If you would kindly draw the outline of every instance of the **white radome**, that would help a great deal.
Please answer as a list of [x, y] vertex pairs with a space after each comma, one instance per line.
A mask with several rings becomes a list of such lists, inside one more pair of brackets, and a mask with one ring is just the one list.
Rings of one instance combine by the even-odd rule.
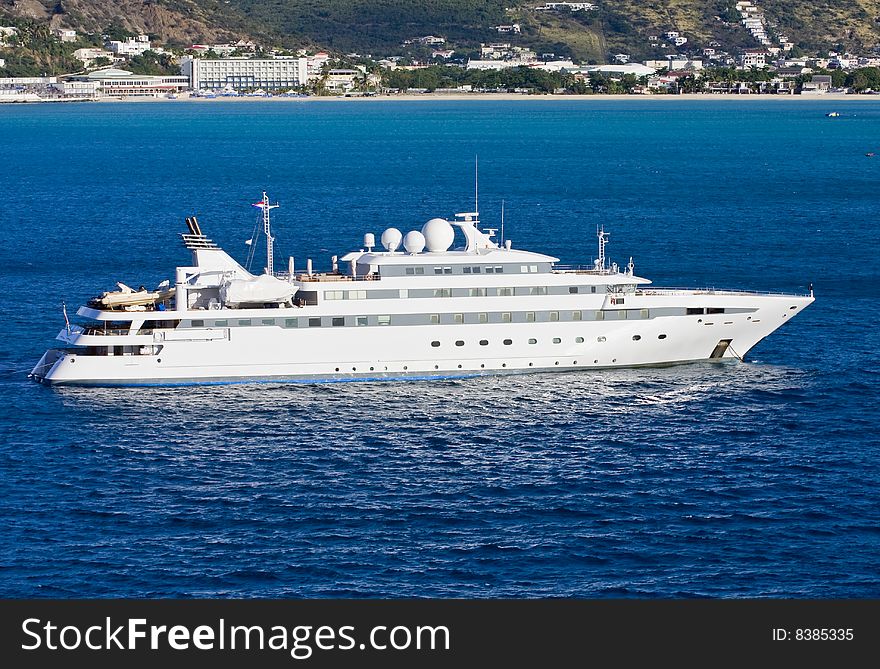
[[382, 234], [380, 240], [385, 249], [390, 252], [395, 252], [400, 246], [403, 236], [399, 229], [393, 228], [387, 228]]
[[416, 254], [420, 253], [424, 250], [426, 242], [424, 235], [420, 232], [416, 231], [410, 231], [405, 236], [403, 240], [403, 244], [406, 251], [411, 254]]
[[425, 239], [426, 247], [429, 253], [441, 253], [447, 251], [454, 241], [454, 230], [451, 224], [447, 221], [441, 218], [432, 218], [423, 225], [421, 232]]

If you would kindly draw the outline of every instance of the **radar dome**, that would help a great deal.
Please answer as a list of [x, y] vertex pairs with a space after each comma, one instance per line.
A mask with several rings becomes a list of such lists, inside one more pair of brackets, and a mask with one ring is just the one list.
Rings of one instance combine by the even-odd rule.
[[380, 239], [382, 244], [387, 251], [392, 252], [396, 251], [399, 247], [403, 238], [402, 232], [395, 228], [387, 228], [382, 234]]
[[452, 244], [454, 240], [454, 230], [449, 222], [440, 218], [432, 218], [423, 225], [421, 232], [425, 239], [426, 247], [429, 252], [445, 252]]
[[421, 232], [415, 231], [409, 231], [403, 239], [403, 244], [406, 251], [412, 254], [420, 253], [424, 250], [426, 241], [424, 236]]

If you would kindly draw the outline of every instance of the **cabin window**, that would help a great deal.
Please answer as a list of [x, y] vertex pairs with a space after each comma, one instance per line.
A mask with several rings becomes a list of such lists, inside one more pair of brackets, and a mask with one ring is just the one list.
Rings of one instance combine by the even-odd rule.
[[475, 267], [473, 267], [472, 270], [473, 274], [480, 274], [481, 272], [481, 267], [477, 266]]
[[485, 268], [487, 274], [490, 274], [494, 273], [494, 269], [492, 266], [488, 266]]
[[508, 323], [512, 322], [512, 316], [511, 312], [502, 312], [501, 317], [501, 322]]
[[443, 271], [443, 268], [441, 267], [434, 267], [434, 274], [437, 275], [442, 275]]
[[597, 338], [598, 343], [602, 343], [606, 341], [606, 337], [602, 336], [601, 336]]
[[353, 290], [351, 291], [347, 291], [346, 295], [347, 299], [351, 300], [362, 299], [366, 299], [367, 295], [365, 290]]
[[415, 270], [415, 274], [418, 275], [424, 275], [424, 268], [422, 267], [416, 267]]
[[408, 298], [408, 289], [400, 289], [399, 292], [399, 298], [404, 299]]
[[647, 319], [650, 317], [650, 313], [649, 309], [645, 308], [640, 310], [640, 317], [643, 319]]
[[434, 297], [452, 297], [452, 288], [442, 288], [440, 289], [434, 289]]
[[262, 325], [267, 326], [274, 326], [275, 324], [275, 320], [273, 319], [262, 319], [261, 321]]
[[317, 298], [318, 294], [317, 291], [299, 291], [296, 296], [302, 305], [311, 305], [309, 306], [317, 305]]
[[479, 313], [478, 316], [478, 323], [488, 323], [488, 313]]
[[[214, 321], [214, 327], [228, 327], [228, 320], [216, 320], [218, 321]], [[195, 320], [194, 323], [196, 322]]]
[[633, 335], [632, 338], [633, 341], [637, 341], [641, 340], [641, 335], [635, 334], [637, 335]]
[[562, 338], [553, 338], [553, 340], [552, 340], [554, 344], [560, 344], [562, 340], [560, 339]]
[[480, 346], [486, 346], [489, 344], [488, 340], [484, 340], [486, 339], [479, 341]]
[[526, 321], [529, 322], [535, 322], [536, 318], [535, 316], [535, 312], [526, 312]]
[[469, 295], [472, 297], [482, 296], [486, 296], [486, 288], [469, 288]]
[[522, 265], [520, 268], [521, 273], [528, 273], [528, 266], [526, 265]]
[[703, 308], [686, 308], [686, 315], [701, 315], [705, 313], [705, 309]]
[[359, 326], [367, 326], [368, 324], [368, 317], [366, 316], [357, 316], [356, 319], [356, 325]]
[[537, 344], [537, 339], [534, 338], [530, 338], [527, 342], [531, 345]]
[[320, 317], [312, 317], [308, 319], [308, 326], [311, 327], [320, 327], [321, 325], [321, 321]]
[[595, 320], [600, 321], [604, 320], [604, 311], [600, 311], [602, 310], [596, 312], [596, 316]]
[[658, 339], [662, 340], [667, 338], [667, 335], [665, 334], [659, 334], [658, 337]]
[[344, 317], [333, 317], [331, 323], [333, 327], [337, 327], [344, 326]]
[[192, 327], [198, 327], [196, 328], [204, 327], [205, 322], [203, 321], [205, 320], [192, 320], [191, 323]]
[[431, 314], [430, 317], [430, 324], [440, 324], [440, 315], [438, 314]]
[[723, 308], [707, 308], [706, 312], [708, 313], [706, 314], [720, 314], [725, 313], [725, 309]]
[[289, 318], [284, 320], [284, 327], [287, 328], [296, 328], [297, 326], [297, 319], [295, 318]]
[[454, 323], [459, 324], [463, 324], [464, 322], [464, 318], [463, 314], [459, 313], [460, 314], [454, 314], [453, 317]]
[[578, 287], [576, 286], [570, 286], [568, 289], [569, 293], [572, 294], [577, 294], [578, 292]]
[[581, 321], [582, 319], [582, 312], [580, 311], [573, 311], [572, 314], [572, 321]]
[[530, 295], [547, 295], [547, 287], [545, 286], [530, 287]]
[[450, 267], [444, 267], [443, 269], [443, 273], [446, 274], [452, 274], [452, 268]]
[[514, 289], [511, 287], [503, 287], [498, 289], [498, 296], [514, 296]]
[[414, 275], [415, 272], [415, 268], [411, 267], [407, 267], [406, 269], [405, 267], [405, 274], [408, 275]]
[[495, 266], [495, 273], [498, 274], [503, 273], [503, 270], [504, 272], [503, 266]]
[[383, 326], [391, 324], [391, 315], [377, 315], [377, 321], [378, 325]]
[[462, 268], [463, 273], [466, 274], [470, 274], [471, 272], [471, 267], [467, 266], [466, 266]]
[[242, 320], [238, 320], [238, 325], [241, 326], [249, 326], [253, 323], [251, 323], [251, 319], [240, 319]]
[[582, 343], [584, 342], [584, 338], [579, 336], [575, 338], [575, 342], [578, 343]]
[[596, 293], [596, 286], [591, 286], [591, 293]]
[[342, 300], [344, 297], [344, 291], [324, 291], [324, 300]]
[[454, 343], [457, 347], [461, 347], [464, 346], [464, 341], [462, 340], [458, 340]]
[[559, 321], [559, 312], [557, 311], [553, 311], [549, 312], [549, 319], [551, 322], [555, 322]]
[[436, 341], [436, 340], [431, 342], [431, 346], [436, 348], [440, 346], [440, 341]]
[[513, 343], [511, 339], [507, 339], [503, 340], [503, 342], [504, 345], [512, 345], [512, 343]]
[[538, 266], [536, 265], [530, 265], [529, 268], [530, 273], [537, 273], [538, 271]]

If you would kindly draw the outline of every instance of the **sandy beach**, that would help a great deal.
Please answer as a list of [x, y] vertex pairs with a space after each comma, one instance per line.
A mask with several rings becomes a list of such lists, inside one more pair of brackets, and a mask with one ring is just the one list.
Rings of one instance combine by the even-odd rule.
[[279, 96], [267, 97], [247, 97], [249, 96], [207, 98], [183, 95], [175, 99], [134, 97], [124, 98], [101, 97], [97, 102], [155, 102], [159, 101], [208, 103], [220, 101], [237, 102], [267, 101], [274, 102], [360, 102], [389, 101], [412, 102], [463, 101], [641, 101], [661, 104], [668, 101], [718, 101], [722, 102], [751, 100], [758, 101], [821, 101], [825, 102], [846, 101], [880, 101], [880, 95], [868, 94], [861, 95], [833, 93], [821, 95], [727, 94], [635, 95], [616, 94], [608, 95], [599, 94], [593, 95], [532, 95], [501, 93], [456, 93], [452, 94], [426, 93], [427, 94], [359, 96], [346, 97], [342, 96], [313, 96], [300, 98]]

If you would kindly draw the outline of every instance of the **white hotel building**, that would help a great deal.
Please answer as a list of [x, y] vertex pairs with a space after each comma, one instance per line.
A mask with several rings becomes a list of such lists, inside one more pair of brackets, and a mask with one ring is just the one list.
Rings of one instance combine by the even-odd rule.
[[247, 58], [206, 59], [186, 57], [181, 60], [181, 73], [189, 79], [190, 87], [195, 90], [218, 90], [230, 85], [233, 89], [240, 90], [246, 89], [283, 90], [305, 85], [308, 79], [308, 58], [298, 58], [253, 59]]

